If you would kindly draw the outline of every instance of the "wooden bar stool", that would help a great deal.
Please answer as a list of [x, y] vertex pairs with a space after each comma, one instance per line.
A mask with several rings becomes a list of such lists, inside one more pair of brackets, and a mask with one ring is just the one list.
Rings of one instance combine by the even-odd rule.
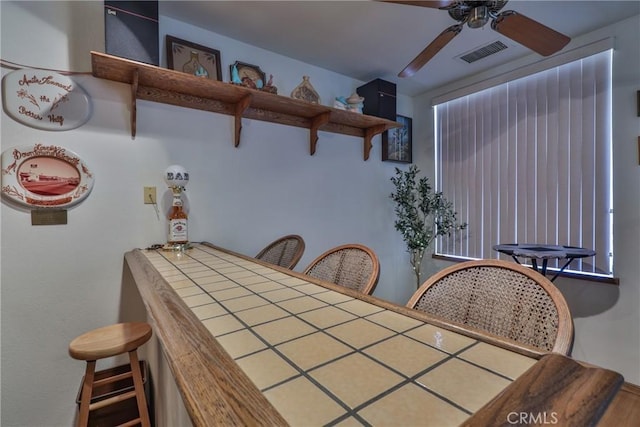
[[[133, 322], [131, 323], [122, 323], [95, 329], [75, 338], [69, 345], [69, 353], [72, 358], [87, 361], [86, 371], [82, 387], [79, 416], [78, 415], [77, 427], [84, 427], [88, 425], [90, 411], [112, 405], [134, 397], [136, 398], [139, 414], [137, 418], [123, 425], [131, 426], [140, 424], [144, 427], [150, 427], [150, 420], [144, 390], [143, 382], [137, 352], [137, 348], [147, 342], [152, 335], [152, 330], [149, 324], [142, 322]], [[128, 352], [131, 370], [125, 373], [94, 381], [96, 360], [116, 356]], [[94, 388], [130, 377], [132, 377], [134, 385], [134, 390], [91, 403]]]

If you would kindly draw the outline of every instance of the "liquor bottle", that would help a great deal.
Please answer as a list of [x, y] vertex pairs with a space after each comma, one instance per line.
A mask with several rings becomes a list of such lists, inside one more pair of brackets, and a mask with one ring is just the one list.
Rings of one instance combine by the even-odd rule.
[[167, 241], [168, 245], [175, 247], [187, 245], [188, 241], [188, 235], [187, 214], [184, 209], [181, 193], [184, 191], [189, 179], [189, 173], [181, 165], [170, 165], [165, 172], [165, 180], [172, 192], [173, 196], [172, 207], [168, 217], [169, 222], [168, 237]]
[[173, 195], [173, 200], [171, 212], [168, 217], [169, 222], [168, 245], [179, 245], [188, 243], [188, 216], [184, 210], [181, 195], [181, 188], [172, 187]]

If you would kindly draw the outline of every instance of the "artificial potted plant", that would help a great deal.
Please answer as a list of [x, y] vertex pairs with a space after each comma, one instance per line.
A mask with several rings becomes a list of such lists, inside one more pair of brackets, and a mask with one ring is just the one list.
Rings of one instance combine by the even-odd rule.
[[416, 165], [412, 165], [408, 170], [403, 171], [396, 167], [396, 176], [390, 178], [395, 187], [395, 191], [390, 197], [395, 203], [395, 211], [397, 218], [394, 224], [396, 229], [401, 233], [410, 255], [410, 262], [416, 277], [416, 289], [421, 285], [421, 265], [425, 253], [437, 236], [450, 235], [452, 231], [465, 229], [468, 224], [457, 222], [457, 214], [453, 209], [453, 205], [443, 196], [442, 192], [434, 192], [426, 177], [417, 178], [419, 171]]

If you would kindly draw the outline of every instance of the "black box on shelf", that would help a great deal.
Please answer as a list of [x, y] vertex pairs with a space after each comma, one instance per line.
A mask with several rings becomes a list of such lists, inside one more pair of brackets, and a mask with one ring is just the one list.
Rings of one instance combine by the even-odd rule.
[[159, 41], [158, 18], [158, 1], [128, 1], [104, 0], [105, 26], [105, 52], [109, 54], [154, 65], [159, 65]]
[[395, 121], [396, 119], [396, 84], [380, 79], [376, 79], [366, 84], [361, 86], [356, 89], [358, 95], [365, 98], [364, 103], [363, 114], [375, 116]]

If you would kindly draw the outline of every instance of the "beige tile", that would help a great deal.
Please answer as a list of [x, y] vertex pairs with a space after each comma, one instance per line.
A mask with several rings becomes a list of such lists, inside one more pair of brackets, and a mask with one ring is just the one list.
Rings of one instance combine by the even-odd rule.
[[299, 317], [313, 324], [321, 329], [327, 328], [356, 318], [356, 316], [352, 314], [336, 308], [332, 306], [330, 306], [299, 314]]
[[217, 303], [211, 303], [204, 305], [198, 306], [191, 309], [198, 319], [202, 320], [222, 315], [228, 313], [225, 309]]
[[315, 329], [302, 321], [294, 317], [288, 317], [254, 327], [253, 330], [264, 339], [271, 344], [274, 345], [315, 332]]
[[426, 324], [418, 328], [405, 333], [406, 335], [433, 346], [449, 353], [454, 353], [473, 344], [476, 340], [430, 325]]
[[290, 277], [283, 279], [279, 280], [279, 282], [288, 286], [296, 286], [306, 284], [308, 284], [308, 282], [299, 278], [295, 277]]
[[237, 359], [236, 362], [258, 388], [262, 390], [273, 385], [293, 377], [300, 374], [296, 370], [272, 350], [265, 350], [258, 353], [252, 354], [248, 356]]
[[338, 292], [330, 291], [320, 293], [316, 294], [315, 293], [314, 297], [326, 302], [330, 304], [335, 304], [351, 300], [353, 300], [353, 298], [344, 294]]
[[220, 276], [216, 273], [209, 269], [207, 269], [207, 270], [195, 272], [189, 274], [189, 277], [193, 279], [204, 278], [206, 278], [214, 276]]
[[175, 290], [186, 288], [194, 286], [194, 282], [188, 279], [185, 278], [181, 279], [168, 281], [169, 285]]
[[218, 337], [216, 339], [230, 356], [235, 359], [257, 351], [266, 348], [266, 345], [252, 333], [249, 330], [241, 330]]
[[402, 336], [396, 336], [382, 342], [364, 350], [365, 353], [379, 360], [383, 364], [391, 367], [408, 376], [413, 376], [447, 357], [447, 354], [409, 338]]
[[182, 271], [186, 274], [191, 275], [194, 273], [205, 271], [211, 272], [211, 269], [205, 265], [199, 264], [199, 265], [182, 269]]
[[224, 301], [224, 306], [231, 312], [237, 312], [248, 309], [265, 305], [269, 304], [269, 302], [263, 298], [257, 295], [249, 295], [245, 296]]
[[389, 310], [384, 310], [384, 311], [365, 317], [369, 320], [384, 326], [398, 332], [402, 332], [425, 323], [417, 320], [400, 314]]
[[237, 286], [238, 287], [216, 291], [210, 292], [210, 295], [218, 301], [224, 301], [229, 299], [236, 298], [252, 294], [244, 288]]
[[200, 288], [196, 286], [192, 285], [191, 286], [179, 288], [180, 289], [175, 289], [176, 294], [182, 298], [194, 295], [203, 294], [204, 294], [204, 291]]
[[233, 269], [229, 268], [224, 268], [216, 271], [218, 271], [223, 274], [230, 279], [233, 280], [256, 276], [253, 272], [243, 269], [239, 267], [233, 267]]
[[285, 287], [284, 286], [272, 281], [267, 281], [269, 282], [258, 283], [260, 284], [251, 285], [247, 286], [247, 288], [254, 292], [259, 293], [266, 292], [278, 289], [282, 289]]
[[375, 313], [379, 312], [383, 310], [382, 308], [375, 305], [364, 302], [356, 299], [351, 300], [343, 303], [336, 304], [336, 308], [337, 307], [350, 312], [358, 316], [362, 316], [363, 317]]
[[308, 370], [319, 365], [354, 351], [352, 349], [322, 332], [318, 332], [277, 346], [277, 349], [280, 351], [298, 366], [304, 370]]
[[469, 361], [506, 376], [509, 378], [514, 379], [518, 377], [536, 363], [536, 360], [504, 349], [481, 342], [465, 351], [457, 357]]
[[452, 359], [437, 367], [433, 370], [418, 378], [419, 383], [456, 403], [469, 411], [475, 412], [511, 383], [510, 381], [463, 361], [456, 359]]
[[350, 345], [358, 349], [376, 342], [388, 337], [395, 333], [376, 324], [363, 319], [357, 319], [325, 330], [326, 332], [340, 339]]
[[237, 317], [249, 325], [252, 326], [289, 316], [291, 315], [279, 307], [270, 304], [268, 305], [262, 306], [246, 310], [236, 313]]
[[308, 283], [300, 285], [294, 287], [298, 291], [299, 291], [308, 295], [312, 295], [323, 292], [326, 292], [326, 288], [324, 288], [318, 285], [309, 283]]
[[293, 289], [289, 288], [285, 288], [267, 292], [262, 292], [261, 296], [273, 302], [276, 302], [291, 299], [305, 295]]
[[222, 275], [214, 274], [213, 275], [202, 278], [195, 279], [194, 282], [199, 285], [208, 285], [219, 284], [219, 287], [221, 283], [228, 283], [231, 285], [235, 285], [235, 283], [234, 283]]
[[231, 315], [225, 315], [207, 319], [202, 321], [203, 325], [215, 336], [221, 335], [238, 330], [245, 328], [240, 322]]
[[355, 353], [309, 372], [308, 374], [329, 390], [351, 408], [355, 407], [388, 390], [402, 381], [402, 377], [379, 364], [358, 353]]
[[347, 412], [342, 407], [330, 398], [307, 379], [303, 377], [299, 377], [264, 392], [267, 398], [291, 426], [299, 426], [304, 427], [325, 425]]
[[354, 417], [349, 417], [344, 420], [338, 423], [334, 424], [336, 427], [357, 427], [365, 425], [367, 425], [362, 423], [359, 420]]
[[290, 278], [292, 276], [290, 276], [286, 274], [274, 270], [270, 273], [265, 274], [265, 277], [269, 277], [271, 280], [278, 281]]
[[326, 306], [326, 303], [310, 297], [306, 296], [304, 297], [296, 298], [282, 301], [277, 304], [288, 311], [296, 314], [316, 309], [322, 307]]
[[235, 282], [241, 285], [245, 286], [259, 283], [268, 282], [269, 280], [268, 278], [252, 273], [252, 275], [251, 276], [234, 279]]
[[374, 426], [404, 426], [439, 427], [458, 426], [470, 416], [430, 393], [413, 384], [407, 384], [358, 412], [367, 422]]
[[202, 305], [209, 304], [213, 303], [215, 301], [207, 294], [202, 293], [197, 295], [189, 296], [182, 298], [183, 302], [189, 307], [194, 307]]

